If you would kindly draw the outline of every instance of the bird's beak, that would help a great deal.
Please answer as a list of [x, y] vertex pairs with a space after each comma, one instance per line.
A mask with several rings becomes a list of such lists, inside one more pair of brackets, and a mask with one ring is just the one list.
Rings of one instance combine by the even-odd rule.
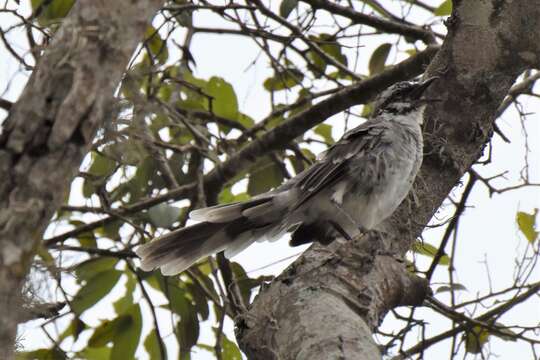
[[419, 99], [424, 92], [435, 80], [439, 79], [439, 77], [435, 76], [433, 76], [417, 84], [417, 87], [412, 91], [414, 92], [410, 95], [415, 99]]

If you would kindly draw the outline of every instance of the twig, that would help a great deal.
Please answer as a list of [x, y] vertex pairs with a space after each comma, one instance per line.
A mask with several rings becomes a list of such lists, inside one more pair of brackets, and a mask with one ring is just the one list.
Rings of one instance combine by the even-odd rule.
[[160, 333], [159, 324], [156, 313], [154, 305], [149, 295], [146, 290], [144, 285], [143, 280], [137, 271], [133, 268], [131, 264], [127, 263], [129, 268], [136, 277], [142, 293], [147, 303], [151, 313], [153, 320], [155, 333], [158, 340], [158, 346], [160, 351], [160, 355], [162, 360], [167, 360], [166, 352], [162, 337]]
[[335, 59], [331, 57], [326, 53], [313, 41], [307, 38], [299, 28], [294, 25], [290, 23], [280, 16], [275, 14], [269, 9], [259, 0], [252, 0], [252, 2], [256, 4], [261, 13], [274, 20], [280, 24], [286, 27], [293, 32], [293, 34], [304, 41], [308, 47], [324, 60], [326, 62], [334, 66], [345, 73], [351, 76], [353, 79], [360, 80], [360, 78], [358, 75], [351, 71], [344, 65]]
[[366, 25], [386, 33], [390, 33], [402, 35], [408, 37], [412, 37], [423, 41], [427, 44], [432, 44], [436, 43], [434, 33], [421, 27], [404, 23], [380, 18], [368, 15], [358, 12], [351, 8], [342, 6], [335, 3], [324, 0], [301, 0], [304, 2], [311, 5], [312, 7], [326, 10], [333, 14], [340, 15], [349, 19], [355, 23]]
[[84, 247], [64, 245], [60, 245], [52, 244], [49, 248], [60, 251], [66, 251], [83, 252], [87, 253], [91, 255], [96, 255], [108, 257], [113, 257], [122, 259], [135, 258], [138, 256], [135, 253], [129, 250], [125, 250], [113, 251], [104, 249], [96, 248]]
[[[408, 358], [412, 355], [422, 351], [424, 349], [449, 337], [459, 333], [471, 327], [471, 324], [461, 324], [461, 325], [440, 334], [424, 340], [420, 343], [404, 351], [400, 354], [392, 358], [392, 360], [403, 360]], [[481, 315], [475, 318], [475, 320], [482, 321], [486, 321], [495, 316], [499, 316], [512, 308], [516, 305], [526, 300], [540, 291], [540, 282], [534, 284], [524, 293]]]
[[450, 237], [456, 226], [462, 214], [466, 207], [466, 202], [476, 182], [476, 177], [471, 176], [465, 188], [462, 196], [460, 201], [456, 207], [455, 213], [452, 218], [446, 229], [440, 244], [431, 264], [429, 268], [426, 273], [426, 278], [431, 279], [437, 265], [444, 254], [446, 246]]
[[0, 108], [1, 108], [9, 112], [11, 109], [13, 105], [13, 103], [7, 100], [0, 98]]

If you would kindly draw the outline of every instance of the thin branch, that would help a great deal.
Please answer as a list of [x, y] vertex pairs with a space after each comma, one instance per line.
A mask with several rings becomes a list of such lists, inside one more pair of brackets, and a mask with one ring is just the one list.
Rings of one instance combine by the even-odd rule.
[[13, 48], [7, 39], [5, 35], [4, 30], [0, 28], [0, 39], [5, 47], [12, 56], [24, 66], [25, 70], [29, 71], [33, 70], [33, 66], [30, 65], [26, 63], [22, 56], [17, 53]]
[[[403, 360], [409, 358], [410, 356], [420, 352], [432, 345], [470, 328], [471, 324], [461, 324], [452, 329], [427, 339], [425, 339], [420, 343], [404, 351], [400, 354], [392, 358], [392, 360]], [[526, 300], [540, 291], [540, 282], [534, 284], [524, 293], [483, 314], [474, 319], [478, 321], [486, 321], [496, 316], [500, 316], [518, 304]]]
[[486, 321], [479, 320], [471, 318], [455, 310], [436, 299], [437, 298], [429, 297], [426, 300], [427, 306], [442, 315], [446, 316], [454, 321], [467, 323], [473, 326], [479, 326], [486, 329], [490, 332], [502, 337], [509, 337], [515, 339], [519, 339], [540, 344], [540, 340], [530, 339], [519, 334], [516, 334], [507, 330], [507, 327], [496, 324], [489, 319]]
[[301, 0], [304, 2], [311, 5], [314, 9], [323, 9], [333, 14], [340, 15], [347, 18], [357, 24], [367, 25], [384, 33], [388, 33], [397, 34], [421, 40], [428, 44], [432, 44], [436, 43], [434, 33], [428, 30], [418, 26], [400, 22], [385, 19], [361, 13], [356, 11], [350, 7], [346, 7], [324, 0]]
[[510, 105], [519, 95], [526, 94], [531, 92], [532, 88], [537, 80], [540, 79], [540, 70], [532, 75], [526, 78], [522, 81], [512, 86], [508, 92], [507, 97], [503, 101], [498, 108], [496, 112], [495, 118], [499, 118]]
[[129, 268], [136, 277], [142, 293], [150, 309], [154, 325], [154, 329], [156, 333], [156, 336], [158, 340], [158, 345], [160, 353], [161, 359], [163, 360], [167, 359], [166, 352], [162, 337], [160, 333], [159, 324], [156, 313], [155, 307], [148, 293], [145, 288], [143, 280], [137, 271], [133, 268], [131, 264], [127, 263]]
[[13, 103], [7, 100], [0, 98], [0, 108], [1, 108], [9, 112], [11, 109], [13, 105]]
[[[184, 197], [194, 189], [196, 185], [194, 182], [169, 191], [165, 194], [142, 200], [132, 205], [117, 210], [117, 214], [126, 215], [132, 214], [149, 208], [153, 206], [176, 198], [180, 198]], [[76, 237], [77, 235], [88, 231], [92, 231], [97, 228], [104, 226], [117, 219], [113, 216], [109, 216], [81, 226], [56, 236], [49, 238], [44, 241], [44, 245], [48, 247], [72, 237]]]
[[269, 9], [259, 0], [252, 0], [258, 7], [259, 11], [268, 17], [274, 20], [280, 24], [291, 30], [293, 34], [304, 41], [308, 47], [324, 60], [327, 63], [332, 65], [347, 74], [351, 76], [353, 79], [360, 80], [360, 78], [358, 75], [351, 71], [344, 65], [323, 51], [314, 41], [307, 38], [303, 33], [301, 29], [290, 23], [285, 19], [280, 16], [275, 14]]
[[60, 251], [65, 251], [84, 252], [91, 255], [97, 255], [107, 257], [113, 257], [122, 259], [135, 258], [138, 256], [135, 253], [129, 250], [125, 250], [113, 251], [104, 249], [96, 248], [84, 247], [64, 245], [60, 245], [52, 244], [49, 248]]
[[466, 207], [466, 203], [469, 196], [473, 188], [477, 178], [472, 175], [465, 188], [462, 196], [460, 201], [456, 207], [455, 213], [447, 227], [444, 234], [440, 245], [437, 251], [429, 268], [426, 273], [426, 278], [430, 280], [440, 260], [445, 253], [445, 249], [451, 234], [454, 231], [459, 220]]

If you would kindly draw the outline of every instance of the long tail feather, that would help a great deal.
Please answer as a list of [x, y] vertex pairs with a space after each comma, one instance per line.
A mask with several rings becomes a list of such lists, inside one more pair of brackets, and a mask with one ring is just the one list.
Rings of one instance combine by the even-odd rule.
[[214, 224], [214, 223], [203, 222], [171, 232], [160, 237], [147, 244], [141, 246], [136, 250], [136, 254], [142, 259], [141, 268], [147, 272], [161, 266], [165, 275], [165, 267], [168, 269], [179, 269], [176, 273], [181, 272], [201, 258], [207, 256], [224, 249], [230, 240], [222, 229], [227, 225], [223, 223]]
[[183, 271], [200, 259], [225, 250], [226, 256], [231, 257], [243, 250], [254, 242], [260, 239], [272, 238], [283, 232], [275, 229], [281, 220], [283, 212], [287, 204], [280, 196], [273, 194], [243, 202], [216, 206], [192, 211], [189, 217], [203, 222], [173, 231], [139, 247], [136, 252], [142, 261], [141, 268], [147, 272], [159, 267], [164, 275], [173, 275]]

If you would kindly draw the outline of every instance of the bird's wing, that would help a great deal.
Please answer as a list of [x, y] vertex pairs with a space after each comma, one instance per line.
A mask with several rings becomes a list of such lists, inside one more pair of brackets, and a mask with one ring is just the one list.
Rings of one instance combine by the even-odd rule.
[[354, 157], [358, 158], [368, 153], [378, 146], [382, 138], [382, 134], [386, 128], [386, 124], [382, 122], [374, 122], [370, 121], [359, 126], [346, 133], [343, 137], [326, 151], [322, 159], [300, 175], [294, 186], [301, 189], [301, 195], [293, 207], [294, 210], [322, 191], [342, 179], [347, 172], [350, 159]]
[[[258, 209], [266, 204], [272, 204], [272, 194], [263, 194], [260, 196], [256, 197], [244, 202], [236, 202], [227, 204], [223, 204], [194, 210], [189, 213], [190, 219], [198, 221], [206, 221], [212, 223], [224, 223], [229, 222], [244, 216], [248, 217], [249, 211], [253, 212], [253, 209]], [[247, 210], [248, 214], [245, 214]]]

